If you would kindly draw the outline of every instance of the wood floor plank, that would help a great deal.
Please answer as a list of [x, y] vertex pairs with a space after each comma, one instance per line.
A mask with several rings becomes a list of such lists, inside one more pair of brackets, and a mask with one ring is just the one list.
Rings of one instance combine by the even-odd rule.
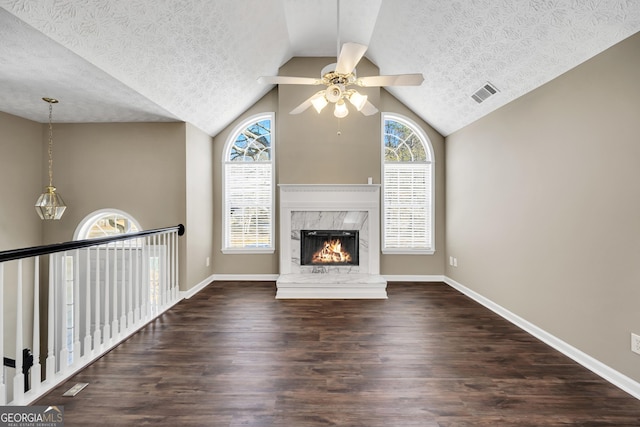
[[[259, 282], [215, 282], [189, 300], [185, 300], [106, 355], [39, 400], [37, 405], [65, 405], [65, 426], [111, 425], [116, 426], [271, 426], [294, 427], [336, 426], [428, 426], [640, 426], [640, 402], [443, 283], [389, 283], [387, 300], [275, 300], [275, 283]], [[90, 385], [74, 398], [61, 396], [74, 382], [86, 382]]]

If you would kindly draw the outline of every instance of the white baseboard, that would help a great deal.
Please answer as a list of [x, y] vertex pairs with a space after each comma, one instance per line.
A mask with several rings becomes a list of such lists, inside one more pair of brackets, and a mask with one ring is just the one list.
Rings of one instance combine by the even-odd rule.
[[[205, 280], [214, 281], [277, 281], [279, 274], [216, 274]], [[382, 275], [388, 281], [399, 281], [404, 282], [408, 281], [419, 282], [445, 282], [445, 275]]]
[[212, 276], [214, 281], [276, 281], [280, 274], [216, 274]]
[[189, 299], [199, 292], [207, 286], [214, 281], [214, 279], [215, 275], [211, 275], [199, 283], [189, 289], [185, 291], [181, 291], [180, 294], [183, 299]]
[[276, 281], [280, 275], [276, 274], [259, 274], [253, 275], [241, 274], [213, 274], [191, 288], [185, 291], [181, 291], [180, 294], [181, 298], [188, 299], [192, 297], [214, 281]]
[[630, 378], [560, 339], [483, 296], [450, 278], [445, 276], [444, 282], [502, 317], [545, 343], [624, 391], [630, 394], [637, 399], [640, 399], [640, 383]]
[[445, 275], [382, 275], [389, 282], [405, 282], [409, 281], [414, 282], [445, 282]]

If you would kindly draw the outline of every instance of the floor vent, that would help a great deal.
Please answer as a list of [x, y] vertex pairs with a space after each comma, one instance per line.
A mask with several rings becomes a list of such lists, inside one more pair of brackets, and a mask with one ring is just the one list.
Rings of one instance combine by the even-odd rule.
[[64, 393], [63, 396], [69, 397], [73, 397], [80, 393], [87, 385], [88, 387], [88, 383], [76, 383], [76, 384]]
[[473, 94], [471, 96], [477, 103], [481, 103], [491, 96], [496, 94], [498, 91], [498, 89], [490, 83], [488, 82]]

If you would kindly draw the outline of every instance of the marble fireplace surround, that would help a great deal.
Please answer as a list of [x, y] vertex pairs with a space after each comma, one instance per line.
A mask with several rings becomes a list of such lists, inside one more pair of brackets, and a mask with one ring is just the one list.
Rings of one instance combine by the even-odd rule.
[[[316, 298], [357, 299], [386, 298], [386, 281], [380, 274], [380, 186], [372, 184], [279, 184], [280, 194], [280, 275], [277, 281], [277, 291], [276, 298]], [[358, 266], [300, 266], [300, 233], [302, 229], [360, 230], [359, 254], [360, 262]]]

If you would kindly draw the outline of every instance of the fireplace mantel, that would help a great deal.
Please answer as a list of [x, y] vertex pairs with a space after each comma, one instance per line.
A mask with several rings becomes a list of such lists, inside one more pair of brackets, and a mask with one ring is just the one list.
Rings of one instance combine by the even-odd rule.
[[[386, 298], [386, 281], [380, 274], [380, 186], [373, 184], [280, 184], [280, 277], [277, 282], [278, 289], [276, 298]], [[299, 259], [300, 229], [326, 227], [338, 229], [351, 229], [356, 223], [360, 228], [360, 266], [352, 268], [316, 268], [300, 265]]]

